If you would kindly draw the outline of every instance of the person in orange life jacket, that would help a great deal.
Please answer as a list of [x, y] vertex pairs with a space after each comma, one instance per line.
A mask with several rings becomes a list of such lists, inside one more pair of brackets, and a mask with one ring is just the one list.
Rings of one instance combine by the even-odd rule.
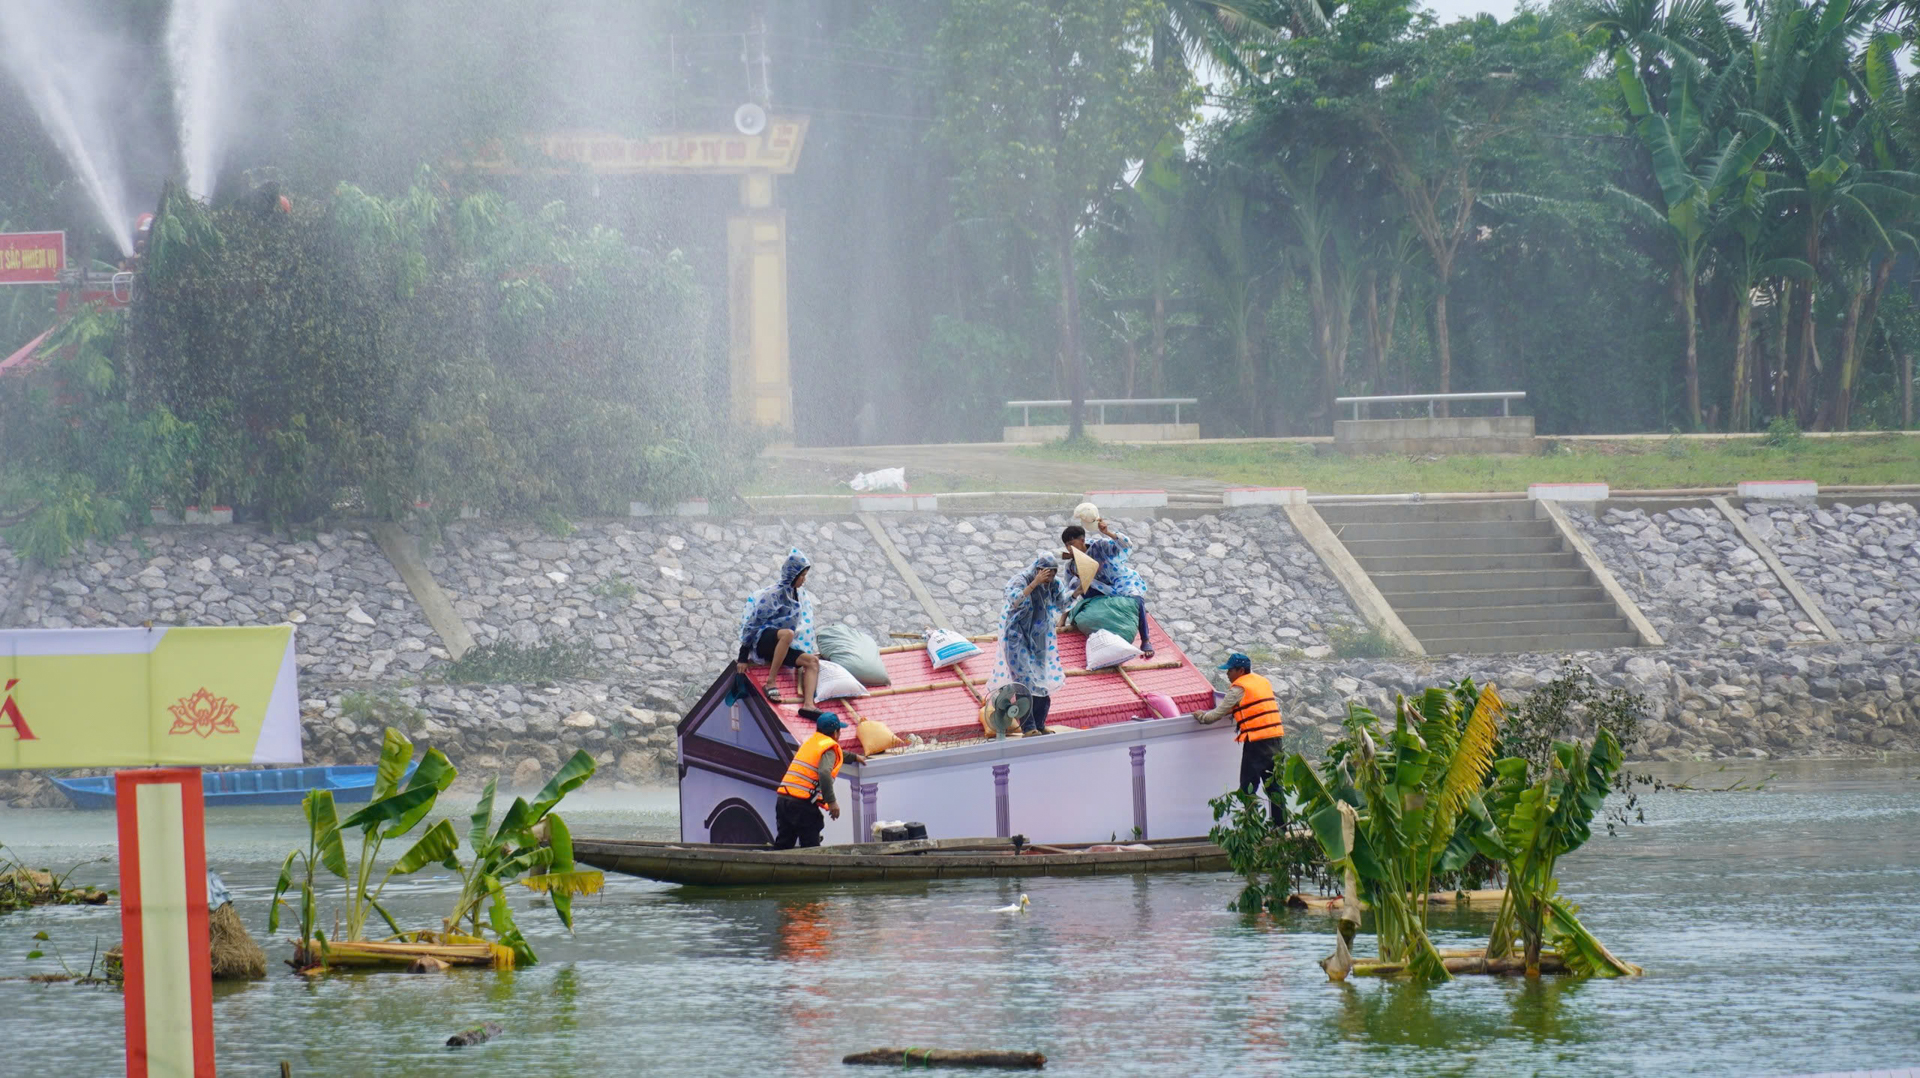
[[[1128, 557], [1133, 542], [1126, 536], [1113, 531], [1103, 517], [1096, 523], [1102, 537], [1089, 541], [1085, 527], [1073, 524], [1063, 530], [1061, 538], [1068, 549], [1062, 551], [1065, 586], [1069, 594], [1083, 594], [1132, 599], [1136, 606], [1138, 639], [1143, 659], [1152, 659], [1155, 654], [1148, 632], [1145, 604], [1146, 582], [1131, 566]], [[1095, 560], [1099, 566], [1093, 579], [1082, 590], [1073, 554], [1075, 550]], [[1068, 622], [1064, 610], [1059, 621], [1063, 628]]]
[[1275, 766], [1282, 754], [1284, 727], [1271, 682], [1266, 677], [1252, 673], [1249, 656], [1235, 652], [1218, 668], [1225, 671], [1232, 686], [1213, 709], [1194, 715], [1199, 723], [1207, 725], [1232, 715], [1237, 728], [1236, 739], [1243, 744], [1238, 789], [1251, 793], [1263, 788], [1268, 798], [1271, 819], [1275, 827], [1285, 827], [1285, 794], [1275, 774]]
[[820, 845], [825, 824], [822, 806], [837, 820], [842, 814], [835, 797], [835, 780], [842, 766], [844, 753], [838, 742], [838, 733], [845, 725], [836, 713], [818, 711], [815, 718], [816, 731], [800, 745], [776, 793], [775, 819], [777, 831], [773, 844], [774, 849], [808, 848]]

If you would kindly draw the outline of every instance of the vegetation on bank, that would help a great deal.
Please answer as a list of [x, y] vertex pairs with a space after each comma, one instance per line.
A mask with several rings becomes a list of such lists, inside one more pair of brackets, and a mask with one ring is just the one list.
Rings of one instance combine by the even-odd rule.
[[90, 311], [67, 321], [46, 344], [37, 370], [0, 380], [0, 520], [10, 544], [43, 561], [147, 522], [149, 507], [225, 506], [281, 529], [344, 515], [394, 519], [421, 512], [449, 519], [463, 508], [527, 514], [623, 515], [630, 501], [730, 494], [758, 442], [727, 431], [701, 347], [707, 300], [682, 256], [633, 248], [613, 229], [570, 227], [559, 203], [531, 210], [488, 191], [458, 190], [424, 168], [404, 196], [384, 199], [343, 183], [325, 198], [281, 204], [273, 186], [209, 207], [170, 187], [161, 197], [130, 314]]
[[1101, 464], [1141, 472], [1213, 479], [1236, 484], [1304, 487], [1315, 493], [1362, 493], [1519, 491], [1530, 483], [1606, 481], [1618, 490], [1730, 487], [1743, 480], [1812, 479], [1828, 486], [1920, 483], [1920, 437], [1891, 433], [1831, 438], [1796, 436], [1789, 427], [1776, 436], [1736, 439], [1657, 438], [1614, 441], [1561, 441], [1540, 455], [1368, 456], [1351, 458], [1311, 444], [1272, 442], [1167, 445], [1122, 445], [1092, 441], [1056, 442], [1008, 451], [1028, 458]]

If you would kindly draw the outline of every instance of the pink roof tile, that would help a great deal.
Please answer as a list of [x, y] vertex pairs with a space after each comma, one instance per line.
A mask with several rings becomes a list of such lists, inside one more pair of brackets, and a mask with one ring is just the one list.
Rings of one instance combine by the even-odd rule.
[[[901, 737], [912, 733], [929, 740], [980, 737], [979, 702], [964, 687], [950, 685], [922, 691], [826, 701], [822, 708], [846, 714], [849, 706], [863, 718], [880, 720]], [[1092, 728], [1151, 713], [1119, 674], [1109, 670], [1070, 678], [1054, 694], [1048, 725]], [[1140, 669], [1143, 659], [1127, 664], [1127, 672], [1142, 693], [1164, 693], [1181, 712], [1203, 710], [1213, 705], [1213, 685], [1151, 617], [1149, 631], [1155, 650], [1154, 664], [1175, 661], [1179, 666], [1161, 669]], [[895, 688], [956, 682], [955, 668], [933, 671], [924, 647], [882, 655]], [[813, 724], [799, 719], [793, 670], [782, 670], [778, 684], [786, 703], [774, 709], [789, 731], [800, 741], [813, 732]], [[957, 665], [983, 698], [994, 661], [997, 641], [981, 641], [980, 653]], [[1060, 662], [1066, 670], [1085, 668], [1085, 636], [1067, 630], [1058, 637]], [[850, 726], [843, 734], [842, 743], [857, 749], [857, 740]], [[765, 678], [764, 671], [755, 672], [755, 685]]]

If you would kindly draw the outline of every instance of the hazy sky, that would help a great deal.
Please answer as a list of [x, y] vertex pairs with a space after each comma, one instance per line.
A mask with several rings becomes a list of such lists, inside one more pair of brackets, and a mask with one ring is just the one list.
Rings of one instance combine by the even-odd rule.
[[1449, 22], [1460, 17], [1486, 12], [1504, 20], [1512, 16], [1516, 6], [1514, 0], [1427, 0], [1426, 5], [1436, 12], [1442, 22]]

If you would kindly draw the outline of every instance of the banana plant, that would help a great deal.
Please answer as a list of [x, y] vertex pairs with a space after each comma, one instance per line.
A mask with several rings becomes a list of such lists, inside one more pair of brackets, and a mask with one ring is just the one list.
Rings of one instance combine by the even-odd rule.
[[[1349, 899], [1364, 899], [1373, 911], [1381, 961], [1402, 963], [1415, 978], [1438, 981], [1451, 979], [1426, 932], [1427, 900], [1435, 875], [1462, 869], [1478, 849], [1475, 839], [1489, 819], [1480, 793], [1491, 763], [1503, 703], [1492, 685], [1479, 689], [1468, 679], [1447, 688], [1430, 688], [1413, 699], [1397, 698], [1394, 729], [1384, 733], [1375, 714], [1358, 704], [1348, 704], [1347, 737], [1329, 749], [1327, 762], [1319, 774], [1298, 753], [1289, 757], [1282, 777], [1334, 871], [1347, 874]], [[1345, 926], [1336, 956], [1343, 955], [1357, 921], [1357, 906]]]
[[1623, 762], [1623, 752], [1613, 736], [1602, 728], [1590, 745], [1555, 741], [1544, 773], [1534, 777], [1528, 760], [1512, 756], [1495, 763], [1495, 776], [1484, 802], [1493, 826], [1475, 830], [1472, 835], [1481, 851], [1504, 862], [1508, 885], [1485, 952], [1489, 960], [1510, 956], [1516, 943], [1522, 947], [1527, 976], [1538, 976], [1544, 947], [1553, 943], [1570, 972], [1604, 976], [1639, 975], [1641, 969], [1614, 956], [1577, 920], [1577, 908], [1558, 895], [1554, 873], [1558, 858], [1582, 846], [1591, 836], [1591, 823], [1610, 790], [1613, 777]]
[[479, 938], [481, 909], [486, 906], [487, 924], [499, 943], [514, 950], [516, 964], [530, 964], [538, 960], [516, 923], [504, 887], [514, 882], [548, 895], [561, 922], [572, 930], [571, 899], [576, 895], [597, 893], [605, 883], [601, 871], [576, 869], [569, 827], [553, 810], [568, 793], [587, 782], [597, 765], [586, 751], [575, 751], [531, 801], [517, 797], [495, 826], [493, 814], [497, 780], [490, 778], [471, 817], [467, 841], [473, 858], [462, 872], [462, 889], [445, 927], [449, 935], [466, 925], [468, 934]]
[[[438, 797], [455, 779], [457, 771], [439, 749], [430, 749], [409, 773], [414, 746], [399, 730], [387, 728], [370, 803], [341, 822], [330, 790], [312, 790], [302, 802], [310, 833], [307, 851], [295, 850], [284, 861], [273, 898], [268, 931], [277, 931], [282, 896], [294, 886], [294, 862], [304, 861], [305, 877], [300, 883], [301, 947], [309, 941], [325, 944], [316, 928], [315, 870], [321, 867], [347, 882], [347, 916], [340, 939], [363, 940], [368, 914], [377, 912], [396, 936], [403, 931], [380, 903], [381, 893], [394, 876], [410, 874], [438, 862], [457, 872], [458, 838], [450, 822], [442, 820], [430, 827], [374, 884], [373, 877], [383, 842], [410, 833], [430, 813]], [[362, 840], [358, 858], [351, 870], [347, 867], [342, 828], [360, 828]]]
[[390, 726], [385, 735], [371, 802], [341, 823], [341, 828], [360, 828], [362, 843], [348, 895], [346, 939], [363, 939], [369, 913], [377, 912], [396, 936], [403, 931], [379, 902], [379, 896], [394, 875], [409, 874], [437, 861], [455, 869], [452, 859], [458, 842], [450, 822], [443, 820], [429, 829], [383, 876], [377, 888], [371, 884], [382, 843], [409, 833], [431, 812], [439, 795], [453, 782], [458, 772], [438, 748], [429, 749], [411, 773], [406, 772], [414, 750], [410, 740]]
[[315, 887], [317, 872], [323, 867], [337, 878], [346, 879], [347, 867], [332, 791], [314, 788], [302, 800], [303, 814], [309, 825], [309, 841], [306, 850], [296, 849], [289, 853], [283, 862], [270, 906], [268, 933], [277, 933], [283, 904], [283, 895], [294, 886], [294, 865], [300, 861], [305, 874], [299, 885], [300, 902], [298, 911], [299, 929], [296, 948], [305, 952], [311, 944], [314, 953], [324, 953], [326, 944], [325, 934], [319, 931]]

